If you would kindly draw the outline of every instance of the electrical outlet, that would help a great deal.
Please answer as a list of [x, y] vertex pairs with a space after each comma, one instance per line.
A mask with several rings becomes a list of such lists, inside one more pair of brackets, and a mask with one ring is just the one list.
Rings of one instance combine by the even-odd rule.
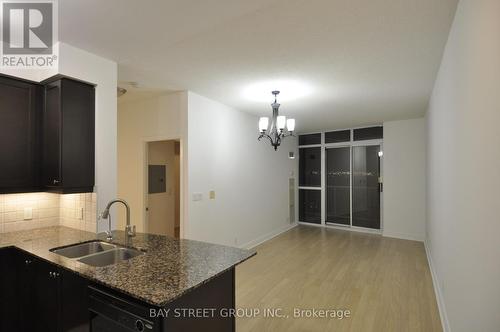
[[84, 216], [84, 212], [82, 211], [84, 211], [83, 207], [77, 206], [77, 207], [74, 211], [74, 218], [79, 220], [83, 220]]
[[25, 208], [24, 209], [24, 218], [22, 219], [26, 220], [30, 220], [33, 219], [33, 208], [29, 207]]
[[213, 200], [214, 198], [215, 200], [216, 194], [215, 196], [215, 191], [213, 190], [212, 189], [209, 193], [209, 198]]

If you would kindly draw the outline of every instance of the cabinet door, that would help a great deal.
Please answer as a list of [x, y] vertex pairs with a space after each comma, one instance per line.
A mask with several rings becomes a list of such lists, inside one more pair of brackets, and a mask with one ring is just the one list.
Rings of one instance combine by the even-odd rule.
[[72, 191], [92, 191], [94, 184], [94, 158], [95, 150], [94, 146], [95, 140], [95, 106], [94, 87], [88, 84], [68, 79], [61, 79], [62, 117], [62, 178], [63, 187]]
[[0, 77], [0, 193], [31, 191], [37, 187], [37, 152], [36, 145], [38, 140], [36, 137], [39, 105], [41, 105], [41, 87], [35, 84], [6, 77]]
[[21, 331], [32, 331], [36, 330], [32, 312], [26, 308], [32, 308], [34, 303], [34, 284], [36, 272], [36, 265], [34, 257], [21, 251], [17, 251], [16, 256], [16, 269], [17, 273], [16, 284], [16, 288], [18, 308], [16, 308], [17, 312], [17, 319], [20, 332]]
[[42, 153], [43, 173], [42, 177], [43, 185], [47, 187], [60, 187], [62, 178], [61, 169], [61, 125], [62, 121], [61, 106], [61, 91], [60, 80], [46, 85], [45, 90], [45, 103], [43, 119], [43, 146]]
[[18, 298], [16, 292], [16, 269], [14, 261], [14, 257], [15, 253], [13, 249], [9, 248], [0, 249], [0, 264], [1, 268], [0, 279], [0, 331], [18, 331], [18, 324], [17, 316], [19, 307]]
[[88, 290], [88, 281], [74, 273], [63, 271], [61, 270], [60, 274], [61, 292], [61, 298], [60, 302], [61, 306], [61, 319], [60, 323], [62, 332], [88, 332], [89, 330]]
[[60, 276], [54, 275], [54, 273], [58, 273], [58, 269], [52, 264], [38, 260], [35, 261], [36, 269], [34, 287], [34, 301], [32, 309], [35, 314], [36, 320], [36, 327], [38, 331], [51, 332], [59, 332], [60, 310], [59, 312], [60, 286]]

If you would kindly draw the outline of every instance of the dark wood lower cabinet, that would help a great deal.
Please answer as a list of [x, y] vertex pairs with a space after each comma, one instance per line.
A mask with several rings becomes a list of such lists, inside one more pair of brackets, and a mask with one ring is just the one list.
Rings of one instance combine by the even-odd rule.
[[36, 318], [38, 315], [37, 311], [32, 310], [35, 300], [35, 285], [34, 280], [36, 273], [36, 260], [30, 255], [22, 251], [16, 251], [15, 256], [15, 266], [17, 270], [17, 273], [15, 289], [17, 290], [17, 303], [18, 307], [15, 309], [18, 311], [17, 316], [18, 321], [17, 324], [19, 331], [36, 331]]
[[35, 265], [34, 283], [33, 281], [34, 289], [33, 303], [31, 307], [36, 318], [36, 326], [38, 330], [48, 332], [59, 332], [60, 310], [60, 277], [57, 276], [58, 270], [56, 267], [51, 264], [46, 263], [40, 260], [36, 260], [33, 264]]
[[74, 273], [65, 270], [61, 271], [60, 300], [61, 304], [60, 315], [60, 323], [61, 331], [66, 332], [89, 332], [89, 327], [88, 294], [89, 294], [88, 287], [89, 283], [87, 279], [81, 277]]
[[15, 285], [17, 276], [15, 262], [15, 249], [9, 248], [0, 249], [0, 262], [1, 266], [0, 281], [0, 331], [18, 331], [18, 314], [17, 297]]
[[31, 332], [35, 331], [52, 332], [78, 332], [89, 331], [89, 318], [87, 301], [88, 295], [88, 281], [74, 273], [62, 269], [54, 265], [15, 248], [0, 249], [0, 262], [2, 270], [0, 284], [1, 290], [0, 301], [1, 305], [0, 320], [0, 331]]
[[[92, 284], [86, 279], [73, 272], [68, 271], [16, 248], [11, 247], [0, 249], [0, 323], [0, 331], [31, 332], [35, 331], [52, 332], [103, 332], [144, 331], [235, 332], [235, 318], [230, 315], [230, 310], [235, 308], [234, 269], [228, 271], [179, 298], [164, 308], [155, 307], [108, 288]], [[151, 315], [152, 312], [165, 312], [171, 311], [168, 317]]]
[[[230, 314], [229, 309], [235, 309], [235, 298], [234, 267], [213, 280], [194, 290], [170, 304], [167, 308], [174, 312], [186, 309], [209, 309], [204, 312], [199, 310], [196, 314], [196, 318], [191, 317], [188, 311], [180, 317], [173, 317], [163, 320], [162, 331], [193, 331], [216, 332], [224, 332], [235, 331], [235, 319]], [[206, 314], [207, 317], [202, 317]]]
[[37, 330], [48, 332], [72, 332], [89, 331], [88, 298], [88, 281], [74, 273], [67, 271], [47, 262], [40, 260], [36, 260], [34, 264], [35, 271], [34, 276], [32, 304], [32, 308], [35, 308], [36, 316], [36, 326]]

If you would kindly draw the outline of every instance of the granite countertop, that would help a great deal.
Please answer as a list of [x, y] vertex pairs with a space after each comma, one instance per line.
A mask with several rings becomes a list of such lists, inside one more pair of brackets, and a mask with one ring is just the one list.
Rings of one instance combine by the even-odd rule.
[[176, 239], [165, 236], [139, 233], [127, 243], [124, 231], [114, 231], [112, 243], [145, 251], [145, 254], [105, 267], [93, 267], [51, 252], [49, 249], [97, 239], [105, 241], [105, 235], [92, 233], [73, 229], [61, 226], [55, 226], [31, 230], [0, 234], [0, 247], [14, 246], [68, 270], [75, 272], [88, 279], [126, 294], [152, 305], [162, 307], [193, 289], [207, 282], [229, 269], [255, 255], [255, 251], [240, 249], [190, 240]]

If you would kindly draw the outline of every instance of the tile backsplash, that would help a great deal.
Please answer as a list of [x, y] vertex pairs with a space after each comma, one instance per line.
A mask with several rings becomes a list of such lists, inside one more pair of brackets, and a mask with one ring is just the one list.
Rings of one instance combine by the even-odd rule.
[[51, 193], [25, 193], [23, 194], [10, 194], [0, 195], [0, 233], [10, 232], [52, 226], [60, 225], [92, 232], [96, 232], [96, 197], [95, 193], [78, 194], [67, 194], [63, 195]]
[[83, 194], [70, 194], [60, 195], [60, 204], [59, 213], [60, 225], [91, 232], [96, 232], [97, 227], [96, 224], [96, 218], [97, 214], [96, 209], [96, 193], [85, 193]]

